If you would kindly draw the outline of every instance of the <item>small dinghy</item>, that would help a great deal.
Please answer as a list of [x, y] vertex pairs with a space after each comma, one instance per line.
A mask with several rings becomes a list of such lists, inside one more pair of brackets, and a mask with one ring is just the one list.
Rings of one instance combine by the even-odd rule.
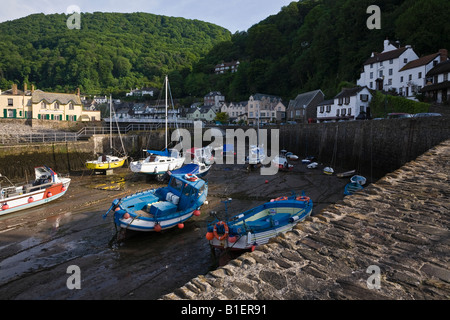
[[365, 177], [359, 175], [355, 175], [351, 177], [350, 180], [353, 183], [357, 183], [361, 185], [365, 185], [367, 180], [366, 179]]
[[304, 195], [300, 196], [293, 195], [289, 197], [279, 197], [252, 209], [237, 215], [226, 221], [216, 219], [208, 225], [207, 230], [206, 238], [211, 246], [219, 249], [242, 250], [253, 250], [255, 246], [267, 243], [269, 239], [292, 229], [298, 222], [302, 221], [312, 213], [313, 203], [310, 198]]
[[200, 208], [206, 200], [208, 188], [207, 183], [193, 174], [179, 175], [172, 174], [167, 187], [144, 191], [133, 194], [121, 199], [115, 199], [109, 209], [103, 216], [105, 219], [109, 212], [114, 211], [114, 223], [121, 228], [138, 231], [154, 231], [159, 232], [163, 230], [175, 227], [184, 228], [183, 222], [195, 215], [200, 215]]
[[330, 167], [325, 167], [323, 170], [324, 173], [328, 175], [332, 175], [334, 173], [334, 169], [333, 169]]

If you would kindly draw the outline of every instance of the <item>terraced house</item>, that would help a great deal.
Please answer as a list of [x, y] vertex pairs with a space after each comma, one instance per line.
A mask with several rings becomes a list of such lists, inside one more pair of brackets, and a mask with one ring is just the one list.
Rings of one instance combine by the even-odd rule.
[[34, 119], [64, 121], [101, 121], [100, 111], [84, 110], [79, 93], [75, 94], [51, 93], [38, 90], [34, 90], [34, 86], [31, 90], [27, 90], [26, 84], [23, 91], [17, 89], [17, 85], [13, 84], [11, 89], [0, 93], [0, 118], [25, 119]]

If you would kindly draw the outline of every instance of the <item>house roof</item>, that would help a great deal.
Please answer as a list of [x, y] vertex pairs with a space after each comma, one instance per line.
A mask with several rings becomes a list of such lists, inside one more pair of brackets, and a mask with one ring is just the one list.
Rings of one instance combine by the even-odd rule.
[[32, 94], [32, 103], [39, 103], [44, 100], [49, 103], [53, 103], [57, 101], [62, 104], [68, 104], [72, 102], [77, 105], [82, 105], [81, 99], [78, 95], [74, 94], [52, 93], [44, 92], [40, 90], [35, 90]]
[[389, 51], [382, 53], [374, 53], [374, 56], [369, 58], [364, 64], [365, 65], [369, 64], [388, 60], [397, 58], [403, 54], [408, 48], [404, 47], [401, 48]]
[[440, 56], [440, 53], [436, 53], [434, 54], [428, 55], [415, 60], [411, 61], [404, 66], [398, 71], [402, 71], [414, 68], [425, 65], [429, 63], [434, 59], [439, 56]]
[[252, 95], [255, 101], [256, 100], [262, 100], [264, 98], [269, 98], [270, 100], [274, 99], [278, 101], [281, 101], [282, 99], [280, 97], [272, 95], [257, 93], [256, 93]]
[[300, 94], [293, 100], [290, 101], [288, 108], [292, 108], [296, 109], [306, 107], [310, 106], [309, 105], [315, 97], [319, 94], [321, 94], [323, 99], [324, 95], [323, 92], [319, 89], [317, 90], [316, 90]]
[[334, 100], [325, 100], [323, 101], [316, 106], [319, 106], [330, 105], [334, 104]]
[[361, 91], [366, 88], [368, 88], [365, 86], [363, 87], [345, 88], [343, 88], [341, 92], [335, 96], [335, 99], [347, 97], [354, 96]]
[[433, 76], [439, 74], [450, 72], [450, 60], [446, 60], [446, 61], [439, 63], [429, 71], [426, 75], [427, 76]]
[[439, 83], [427, 85], [420, 90], [420, 92], [425, 92], [444, 89], [450, 88], [450, 81], [445, 81]]

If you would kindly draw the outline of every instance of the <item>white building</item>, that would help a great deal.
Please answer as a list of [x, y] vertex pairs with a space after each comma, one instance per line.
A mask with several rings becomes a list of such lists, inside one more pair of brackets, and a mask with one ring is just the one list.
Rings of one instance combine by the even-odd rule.
[[370, 111], [369, 104], [372, 98], [372, 94], [367, 87], [356, 87], [354, 88], [344, 88], [339, 94], [335, 96], [333, 100], [327, 100], [317, 105], [317, 122], [363, 119], [365, 119], [370, 116], [371, 112]]
[[221, 112], [227, 113], [229, 117], [230, 120], [236, 119], [247, 112], [247, 109], [248, 101], [244, 101], [242, 102], [232, 102], [228, 104], [224, 103], [221, 104]]
[[222, 95], [221, 92], [216, 91], [208, 93], [205, 97], [204, 95], [204, 106], [210, 107], [213, 106], [218, 108], [219, 110], [221, 103], [225, 102], [225, 96]]
[[388, 40], [384, 40], [384, 51], [380, 53], [373, 52], [370, 58], [364, 64], [364, 68], [357, 83], [360, 86], [366, 86], [370, 89], [379, 90], [390, 91], [411, 99], [415, 99], [415, 95], [425, 86], [425, 74], [438, 63], [447, 60], [447, 50], [442, 49], [437, 53], [429, 55], [419, 58], [410, 45], [398, 48]]
[[426, 85], [421, 92], [425, 94], [430, 100], [436, 103], [448, 103], [450, 100], [450, 60], [446, 60], [446, 61], [439, 63], [426, 74]]

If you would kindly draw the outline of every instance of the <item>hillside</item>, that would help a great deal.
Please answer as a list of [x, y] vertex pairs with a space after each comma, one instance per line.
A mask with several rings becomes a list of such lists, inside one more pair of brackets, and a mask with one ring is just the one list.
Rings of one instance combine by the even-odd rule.
[[[447, 20], [450, 10], [450, 0], [339, 0], [304, 0], [295, 2], [283, 8], [278, 14], [268, 17], [245, 32], [234, 34], [230, 41], [220, 43], [203, 59], [194, 68], [194, 72], [187, 77], [185, 84], [190, 90], [191, 94], [203, 94], [209, 90], [220, 90], [230, 102], [248, 99], [249, 94], [257, 92], [278, 95], [286, 99], [293, 99], [299, 93], [321, 88], [327, 97], [333, 97], [344, 84], [355, 83], [359, 76], [361, 67], [373, 51], [382, 52], [385, 38], [400, 42], [400, 46], [411, 45], [419, 56], [435, 53], [442, 48], [450, 49], [450, 25]], [[241, 62], [238, 74], [212, 75], [214, 64], [223, 61], [237, 60]], [[366, 13], [367, 8], [374, 4], [381, 8], [381, 29], [368, 30], [366, 23], [370, 15]]]
[[[0, 88], [8, 88], [13, 81], [21, 87], [23, 83], [34, 84], [40, 89], [60, 91], [73, 91], [79, 86], [84, 93], [90, 94], [112, 92], [145, 86], [161, 86], [163, 76], [168, 73], [183, 69], [188, 70], [217, 43], [230, 40], [231, 35], [229, 31], [221, 27], [201, 21], [155, 15], [146, 13], [135, 13], [129, 14], [96, 12], [81, 14], [81, 29], [69, 30], [65, 23], [70, 15], [60, 14], [36, 14], [20, 19], [0, 23]], [[172, 83], [173, 88], [181, 88], [181, 83]]]

